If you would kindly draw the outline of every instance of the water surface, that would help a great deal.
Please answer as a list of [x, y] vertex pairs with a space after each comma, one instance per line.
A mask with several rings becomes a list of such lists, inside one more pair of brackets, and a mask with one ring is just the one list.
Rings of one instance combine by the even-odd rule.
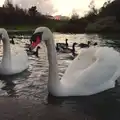
[[[58, 98], [50, 96], [48, 96], [47, 88], [48, 74], [48, 67], [47, 52], [46, 47], [44, 43], [43, 42], [40, 46], [41, 48], [39, 52], [39, 59], [34, 56], [29, 56], [29, 68], [25, 71], [17, 75], [9, 76], [11, 77], [5, 76], [0, 76], [0, 96], [2, 97], [6, 97], [22, 99], [33, 101], [38, 101], [39, 105], [39, 109], [41, 107], [41, 111], [46, 113], [45, 114], [49, 116], [54, 113], [56, 117], [51, 116], [51, 118], [56, 119], [60, 119], [79, 120], [111, 120], [115, 120], [120, 119], [119, 110], [120, 112], [120, 90], [118, 85], [116, 88], [114, 88], [106, 91], [99, 94], [87, 97], [76, 97], [62, 98]], [[69, 44], [71, 47], [73, 42], [81, 43], [82, 42], [87, 43], [88, 40], [94, 42], [98, 42], [99, 46], [112, 46], [118, 50], [119, 50], [119, 46], [120, 44], [119, 39], [115, 39], [109, 38], [95, 34], [88, 35], [84, 34], [64, 34], [54, 33], [55, 42], [64, 42], [67, 37], [69, 41]], [[57, 54], [58, 63], [59, 71], [59, 77], [61, 78], [68, 66], [68, 65], [73, 61], [69, 59], [70, 54]], [[28, 43], [29, 39], [15, 39], [16, 44], [22, 47], [24, 47], [26, 42], [27, 43]], [[79, 48], [76, 49], [79, 50]]]

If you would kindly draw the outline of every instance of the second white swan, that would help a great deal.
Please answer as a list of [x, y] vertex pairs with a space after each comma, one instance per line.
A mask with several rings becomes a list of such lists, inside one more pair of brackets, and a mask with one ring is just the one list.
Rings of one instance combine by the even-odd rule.
[[22, 72], [23, 71], [28, 68], [28, 57], [26, 51], [18, 46], [14, 47], [15, 48], [16, 48], [14, 52], [14, 56], [13, 54], [11, 54], [10, 42], [9, 37], [7, 31], [3, 28], [1, 28], [0, 31], [0, 40], [4, 41], [3, 42], [3, 55], [2, 60], [0, 66], [0, 74], [5, 75], [10, 75]]

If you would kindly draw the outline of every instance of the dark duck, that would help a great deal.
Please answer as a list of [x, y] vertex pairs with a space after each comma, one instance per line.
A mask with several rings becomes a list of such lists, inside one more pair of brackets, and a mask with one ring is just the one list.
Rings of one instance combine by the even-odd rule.
[[97, 46], [99, 44], [96, 42], [92, 45]]
[[78, 55], [75, 50], [75, 47], [77, 44], [75, 41], [72, 46], [71, 53], [73, 54], [69, 56], [66, 56], [67, 59], [72, 60]]
[[72, 53], [74, 56], [75, 52], [75, 47], [77, 44], [75, 41], [72, 46], [72, 50], [71, 48], [63, 48], [65, 49], [61, 48], [62, 47], [58, 45], [60, 44], [56, 44], [56, 50], [57, 52], [66, 53]]
[[12, 37], [10, 41], [11, 44], [15, 44], [14, 40], [12, 39], [15, 37]]
[[58, 46], [63, 49], [68, 48], [68, 38], [67, 40], [66, 38], [65, 43], [56, 43], [56, 46]]
[[38, 53], [39, 53], [40, 46], [37, 46], [36, 51], [28, 50], [26, 50], [28, 55], [36, 55], [34, 56], [39, 57]]
[[91, 42], [89, 41], [88, 40], [88, 44], [82, 43], [79, 44], [79, 47], [82, 48], [88, 48], [90, 46]]
[[72, 48], [71, 53], [72, 51], [72, 56], [75, 57], [79, 54], [77, 54], [75, 52], [75, 47], [77, 44], [78, 43], [74, 42]]

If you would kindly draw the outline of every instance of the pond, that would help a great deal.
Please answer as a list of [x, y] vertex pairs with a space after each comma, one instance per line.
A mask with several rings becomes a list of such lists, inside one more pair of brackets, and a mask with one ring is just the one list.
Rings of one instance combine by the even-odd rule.
[[[48, 94], [47, 90], [48, 74], [48, 67], [47, 52], [46, 47], [44, 43], [43, 42], [40, 46], [41, 48], [39, 52], [39, 58], [37, 58], [33, 55], [29, 57], [29, 68], [25, 71], [17, 75], [9, 76], [11, 77], [0, 76], [0, 93], [1, 99], [5, 98], [4, 99], [3, 101], [7, 101], [5, 97], [10, 97], [10, 99], [16, 98], [19, 99], [26, 101], [36, 101], [38, 102], [35, 109], [35, 107], [34, 106], [34, 111], [38, 112], [38, 111], [41, 112], [45, 113], [43, 115], [39, 115], [38, 118], [47, 119], [59, 119], [64, 120], [62, 119], [68, 120], [66, 119], [73, 120], [115, 120], [120, 119], [119, 110], [120, 112], [120, 91], [119, 86], [117, 87], [95, 95], [87, 97], [79, 97], [61, 98], [49, 97]], [[68, 40], [69, 45], [72, 46], [73, 42], [81, 43], [82, 42], [86, 43], [87, 41], [98, 42], [99, 47], [100, 46], [112, 46], [118, 50], [120, 45], [119, 39], [114, 40], [101, 35], [93, 34], [89, 35], [85, 34], [64, 34], [54, 33], [54, 36], [55, 42], [65, 42], [66, 37]], [[61, 53], [57, 55], [59, 70], [59, 77], [61, 78], [68, 66], [68, 65], [73, 61], [66, 56], [70, 55]], [[27, 42], [28, 44], [28, 39], [21, 39], [15, 38], [15, 43], [22, 47], [24, 47]], [[14, 106], [13, 102], [10, 103]], [[32, 117], [35, 117], [34, 113]], [[37, 109], [38, 106], [40, 110]], [[79, 50], [78, 47], [77, 50]]]

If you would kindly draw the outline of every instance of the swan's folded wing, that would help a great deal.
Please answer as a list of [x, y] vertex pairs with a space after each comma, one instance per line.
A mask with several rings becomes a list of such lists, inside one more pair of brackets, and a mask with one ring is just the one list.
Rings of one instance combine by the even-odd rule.
[[28, 67], [28, 57], [26, 51], [21, 50], [21, 52], [20, 50], [17, 54], [16, 52], [16, 55], [12, 56], [11, 60], [12, 58], [12, 67], [13, 71], [18, 71], [16, 72], [21, 71], [22, 71]]
[[[109, 54], [109, 52], [103, 53], [101, 52], [105, 52], [104, 51], [97, 53], [97, 56], [94, 54], [90, 56], [90, 53], [94, 53], [95, 52], [90, 51], [82, 55], [80, 60], [79, 58], [78, 60], [79, 56], [75, 59], [66, 72], [62, 79], [62, 83], [67, 85], [74, 86], [76, 86], [73, 88], [79, 89], [84, 91], [88, 91], [91, 93], [97, 92], [110, 88], [114, 87], [115, 80], [120, 76], [119, 66], [120, 58], [119, 54], [113, 51], [109, 50], [110, 52], [112, 54]], [[86, 54], [89, 53], [89, 55]], [[106, 53], [106, 58], [105, 56]], [[90, 48], [89, 50], [91, 50]], [[88, 55], [89, 57], [87, 57]]]
[[81, 52], [73, 61], [69, 66], [66, 71], [63, 77], [64, 78], [66, 82], [73, 84], [75, 81], [74, 81], [77, 77], [78, 76], [82, 73], [84, 69], [85, 69], [94, 63], [96, 59], [94, 58], [96, 57], [93, 57], [96, 51], [96, 49], [90, 48], [92, 49], [87, 50], [89, 49], [85, 49], [81, 51]]

